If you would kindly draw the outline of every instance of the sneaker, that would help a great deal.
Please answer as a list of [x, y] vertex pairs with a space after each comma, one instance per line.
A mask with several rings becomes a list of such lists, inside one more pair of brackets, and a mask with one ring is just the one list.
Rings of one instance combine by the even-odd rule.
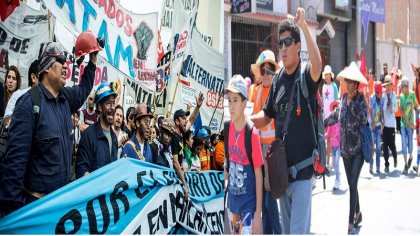
[[389, 167], [385, 167], [385, 168], [384, 172], [387, 173], [389, 173]]
[[378, 169], [380, 168], [376, 169], [376, 173], [379, 174], [382, 172]]
[[340, 188], [333, 187], [333, 191], [338, 191], [339, 189]]
[[394, 159], [394, 168], [398, 167], [397, 166], [397, 159]]
[[402, 173], [402, 174], [407, 175], [408, 173], [408, 167], [409, 166], [405, 165], [404, 169]]

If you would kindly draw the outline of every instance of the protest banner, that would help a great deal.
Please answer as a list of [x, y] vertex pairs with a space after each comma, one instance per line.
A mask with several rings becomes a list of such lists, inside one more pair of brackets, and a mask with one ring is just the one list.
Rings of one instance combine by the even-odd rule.
[[186, 54], [181, 73], [180, 74], [180, 82], [178, 88], [171, 83], [169, 94], [174, 94], [176, 89], [180, 90], [179, 93], [182, 94], [182, 99], [176, 97], [173, 101], [173, 111], [180, 109], [185, 109], [186, 105], [185, 102], [192, 101], [193, 107], [196, 106], [195, 98], [192, 97], [200, 92], [204, 93], [205, 101], [201, 107], [200, 112], [203, 125], [209, 126], [213, 132], [218, 132], [220, 124], [223, 120], [223, 100], [224, 76], [223, 55], [215, 49], [203, 41], [197, 28], [193, 28], [192, 32], [192, 36], [190, 44], [190, 50]]
[[15, 65], [19, 69], [21, 76], [21, 88], [26, 88], [28, 85], [28, 81], [27, 76], [30, 64], [36, 59], [38, 58], [40, 43], [49, 41], [49, 24], [54, 25], [55, 18], [50, 18], [49, 22], [47, 11], [37, 11], [29, 7], [22, 2], [4, 22], [0, 21], [0, 76], [4, 81], [7, 68], [11, 65]]
[[0, 234], [159, 234], [167, 234], [176, 224], [180, 225], [191, 233], [202, 234], [223, 234], [224, 224], [223, 197], [223, 172], [209, 171], [198, 173], [193, 172], [185, 174], [189, 191], [189, 198], [185, 200], [182, 188], [174, 170], [129, 158], [123, 158], [99, 169], [16, 211], [0, 219]]
[[138, 78], [140, 75], [139, 70], [156, 68], [158, 36], [157, 13], [141, 14], [133, 14], [122, 7], [117, 1], [111, 0], [83, 0], [79, 1], [69, 0], [44, 0], [50, 11], [59, 19], [61, 23], [75, 35], [77, 35], [81, 32], [89, 29], [98, 37], [103, 37], [105, 41], [104, 51], [99, 52], [108, 62], [131, 78]]

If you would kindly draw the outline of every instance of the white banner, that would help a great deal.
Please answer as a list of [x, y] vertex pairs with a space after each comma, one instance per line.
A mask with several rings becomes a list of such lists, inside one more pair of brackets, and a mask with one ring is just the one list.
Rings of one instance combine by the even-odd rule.
[[140, 70], [156, 68], [158, 35], [157, 32], [157, 13], [153, 13], [141, 15], [131, 13], [122, 7], [117, 1], [109, 0], [100, 1], [92, 0], [71, 1], [57, 0], [44, 0], [49, 9], [60, 21], [66, 27], [74, 34], [77, 35], [81, 32], [90, 29], [96, 36], [105, 38], [105, 47], [100, 54], [110, 63], [124, 73], [132, 78], [138, 78], [140, 74]]
[[[215, 49], [204, 42], [200, 35], [197, 28], [194, 28], [192, 32], [191, 47], [189, 53], [186, 54], [182, 70], [180, 74], [180, 81], [176, 92], [175, 87], [171, 85], [171, 94], [176, 93], [172, 113], [178, 109], [185, 109], [186, 105], [184, 102], [191, 100], [192, 94], [199, 94], [200, 91], [205, 95], [205, 100], [200, 110], [202, 124], [210, 127], [213, 132], [218, 132], [220, 124], [224, 121], [222, 116], [223, 110], [224, 68], [223, 64], [224, 62], [223, 55]], [[183, 92], [186, 92], [187, 90], [189, 95], [181, 99], [180, 94], [184, 97]], [[195, 98], [194, 100], [193, 106], [195, 106]]]
[[[28, 85], [28, 70], [31, 63], [38, 58], [40, 43], [49, 41], [49, 32], [47, 11], [37, 11], [29, 7], [25, 4], [21, 3], [8, 18], [4, 22], [0, 21], [0, 77], [4, 79], [7, 68], [11, 65], [17, 66], [21, 75], [21, 88], [26, 88]], [[54, 25], [54, 17], [50, 18], [51, 25]]]

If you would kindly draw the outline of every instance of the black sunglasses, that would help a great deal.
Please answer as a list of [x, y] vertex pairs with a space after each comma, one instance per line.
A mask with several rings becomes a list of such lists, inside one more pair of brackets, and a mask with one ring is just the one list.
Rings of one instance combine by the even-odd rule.
[[60, 54], [47, 54], [46, 56], [53, 57], [57, 60], [55, 61], [63, 65], [66, 63], [67, 59], [64, 55]]
[[293, 38], [289, 36], [290, 37], [283, 38], [285, 39], [280, 39], [279, 42], [279, 47], [282, 48], [283, 44], [287, 47], [291, 46], [292, 43], [295, 42], [295, 38], [294, 40]]
[[263, 67], [262, 67], [260, 71], [261, 71], [261, 75], [264, 76], [265, 75], [269, 76], [272, 75], [270, 76], [274, 75], [274, 72], [269, 69], [267, 69]]

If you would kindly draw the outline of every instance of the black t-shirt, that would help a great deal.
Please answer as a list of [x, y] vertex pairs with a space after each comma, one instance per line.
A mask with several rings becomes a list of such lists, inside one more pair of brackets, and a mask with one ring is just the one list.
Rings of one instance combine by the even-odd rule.
[[173, 137], [171, 142], [171, 146], [172, 154], [174, 155], [178, 155], [178, 160], [180, 165], [182, 164], [183, 156], [183, 137], [182, 137], [177, 133], [175, 133]]
[[[292, 166], [306, 159], [311, 156], [315, 145], [315, 141], [313, 135], [312, 126], [306, 100], [302, 94], [301, 90], [297, 91], [298, 87], [296, 85], [295, 94], [292, 104], [293, 109], [291, 112], [290, 120], [285, 141], [286, 141], [286, 150], [288, 162], [288, 166]], [[284, 71], [281, 79], [279, 74], [274, 77], [266, 102], [264, 109], [266, 115], [275, 120], [275, 134], [276, 138], [281, 138], [286, 116], [289, 98], [291, 95], [291, 91], [295, 80], [301, 78], [295, 73], [300, 73], [300, 65], [291, 75], [287, 75]], [[305, 69], [305, 78], [312, 110], [315, 113], [316, 95], [321, 79], [316, 83], [311, 79], [309, 63], [308, 63]], [[313, 166], [308, 166], [297, 173], [296, 180], [303, 180], [310, 179], [313, 174]], [[296, 117], [297, 98], [298, 92], [300, 95], [300, 99], [301, 115]], [[290, 182], [294, 180], [289, 177]]]

